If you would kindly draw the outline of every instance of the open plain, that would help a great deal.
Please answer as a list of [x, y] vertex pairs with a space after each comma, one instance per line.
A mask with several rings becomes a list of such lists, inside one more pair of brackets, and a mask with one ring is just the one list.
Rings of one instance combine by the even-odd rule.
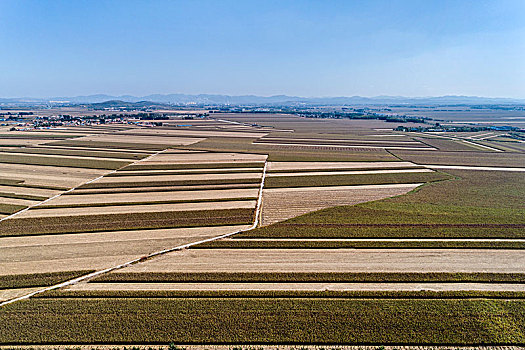
[[30, 130], [1, 130], [0, 171], [0, 345], [45, 345], [49, 346], [133, 344], [331, 344], [494, 345], [525, 344], [525, 150], [520, 142], [507, 141], [501, 133], [436, 133], [395, 131], [391, 123], [381, 120], [320, 119], [282, 113], [212, 113], [197, 117], [175, 110], [157, 126], [119, 123]]

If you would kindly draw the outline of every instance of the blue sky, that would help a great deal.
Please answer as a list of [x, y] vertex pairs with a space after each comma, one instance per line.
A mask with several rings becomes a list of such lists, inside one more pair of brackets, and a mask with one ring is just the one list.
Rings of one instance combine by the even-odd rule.
[[385, 95], [432, 96], [451, 94], [525, 98], [525, 0], [468, 1], [452, 0], [281, 1], [230, 1], [226, 0], [204, 1], [96, 1], [52, 1], [0, 0], [0, 97], [24, 96], [41, 97], [82, 95], [95, 93], [144, 95], [155, 93], [200, 93], [319, 96]]

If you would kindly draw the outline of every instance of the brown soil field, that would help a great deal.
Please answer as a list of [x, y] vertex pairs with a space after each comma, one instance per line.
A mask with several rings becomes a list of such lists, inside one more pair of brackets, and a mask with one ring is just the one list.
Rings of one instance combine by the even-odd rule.
[[[182, 130], [168, 130], [142, 129], [139, 133], [146, 135], [164, 135], [187, 137], [241, 137], [256, 138], [265, 136], [267, 133], [240, 132], [214, 131], [210, 131], [190, 130], [186, 129]], [[125, 131], [120, 133], [122, 135], [129, 133], [136, 133], [136, 131]], [[189, 124], [193, 124], [193, 120], [186, 123]]]
[[[102, 160], [117, 161], [126, 161], [121, 158], [100, 157], [88, 156], [63, 155], [49, 154], [36, 153], [22, 152], [14, 152], [12, 151], [8, 152], [4, 151], [0, 151], [0, 155], [13, 156], [35, 157], [38, 158], [54, 158], [61, 159], [65, 158], [69, 159], [90, 160], [97, 160], [104, 161]], [[131, 162], [132, 160], [128, 160]]]
[[412, 140], [387, 140], [383, 139], [379, 140], [361, 139], [343, 139], [321, 138], [297, 138], [295, 137], [291, 138], [269, 137], [263, 137], [258, 142], [264, 141], [279, 142], [285, 142], [292, 141], [296, 142], [303, 141], [310, 141], [318, 143], [328, 142], [331, 143], [351, 143], [353, 142], [367, 144], [389, 144], [401, 146], [404, 145], [422, 145], [421, 141]]
[[5, 146], [30, 146], [43, 144], [49, 142], [49, 139], [5, 139], [7, 138], [1, 139], [0, 144], [0, 145]]
[[34, 200], [30, 200], [14, 198], [10, 198], [2, 197], [0, 193], [0, 203], [3, 204], [13, 204], [18, 205], [29, 206], [39, 202], [40, 201]]
[[380, 169], [376, 170], [353, 170], [342, 171], [338, 170], [330, 171], [312, 171], [308, 172], [272, 173], [267, 174], [268, 177], [289, 177], [298, 176], [335, 175], [355, 175], [378, 174], [386, 174], [409, 173], [423, 173], [434, 172], [430, 169]]
[[381, 149], [404, 150], [434, 150], [436, 149], [426, 146], [417, 147], [413, 146], [386, 146], [388, 145], [379, 146], [367, 144], [344, 145], [324, 143], [313, 143], [307, 144], [309, 143], [275, 142], [254, 142], [254, 144], [259, 145], [287, 146], [292, 147], [310, 147], [322, 149], [325, 148], [330, 149], [335, 148], [339, 148], [343, 149], [347, 148], [354, 149]]
[[181, 145], [187, 145], [198, 142], [204, 140], [203, 138], [177, 137], [153, 136], [130, 135], [114, 134], [109, 135], [95, 135], [87, 136], [76, 139], [76, 140], [81, 141], [111, 142], [123, 142], [155, 144], [166, 145], [180, 146]]
[[358, 186], [344, 186], [301, 188], [285, 188], [267, 189], [263, 190], [262, 221], [262, 225], [267, 225], [324, 208], [343, 205], [353, 205], [359, 203], [376, 200], [403, 194], [417, 187], [418, 184], [400, 185], [380, 185]]
[[178, 229], [156, 230], [124, 231], [76, 234], [52, 236], [10, 237], [0, 238], [0, 275], [68, 271], [83, 269], [99, 269], [114, 266], [152, 252], [236, 231], [244, 226], [225, 226], [222, 227], [188, 228]]
[[4, 185], [0, 185], [0, 192], [20, 194], [23, 195], [30, 195], [50, 197], [57, 194], [61, 192], [62, 191], [33, 188], [29, 188], [13, 186]]
[[183, 203], [165, 204], [137, 205], [114, 206], [96, 207], [57, 208], [49, 209], [31, 209], [17, 216], [19, 218], [53, 217], [66, 216], [89, 215], [110, 214], [133, 213], [150, 213], [181, 211], [206, 210], [228, 209], [245, 208], [255, 208], [256, 200], [249, 200], [247, 201], [230, 201], [208, 202]]
[[140, 164], [159, 164], [176, 162], [179, 163], [216, 163], [239, 162], [264, 162], [267, 157], [266, 155], [256, 154], [226, 153], [204, 152], [200, 152], [198, 153], [190, 153], [178, 154], [162, 153], [154, 156], [145, 161], [140, 162]]
[[21, 164], [0, 164], [0, 172], [6, 175], [17, 179], [24, 180], [24, 184], [37, 185], [45, 185], [65, 187], [73, 187], [94, 178], [109, 172], [108, 170], [104, 170], [77, 168], [30, 165]]
[[253, 198], [258, 196], [258, 188], [250, 188], [248, 189], [233, 189], [193, 191], [152, 192], [124, 193], [100, 194], [87, 194], [79, 195], [69, 194], [61, 196], [46, 203], [46, 205], [68, 205], [81, 204], [104, 203], [138, 202], [157, 201], [180, 200], [222, 199], [220, 198]]
[[0, 302], [15, 298], [27, 294], [36, 290], [40, 289], [42, 287], [33, 287], [29, 288], [24, 288], [4, 289], [0, 289]]
[[234, 290], [238, 291], [253, 290], [276, 291], [390, 291], [477, 291], [525, 291], [525, 284], [513, 284], [507, 283], [503, 284], [493, 283], [310, 283], [263, 283], [259, 282], [255, 283], [142, 283], [131, 283], [127, 282], [115, 283], [98, 283], [80, 283], [67, 288], [65, 290], [88, 290], [101, 291], [105, 290], [114, 291], [124, 290], [135, 291], [162, 290], [160, 291], [221, 291]]
[[366, 168], [377, 169], [399, 168], [406, 167], [408, 168], [413, 167], [417, 167], [418, 165], [411, 162], [268, 162], [268, 171], [302, 170], [331, 169], [351, 169], [355, 168], [362, 169]]
[[166, 181], [210, 180], [233, 179], [260, 179], [262, 175], [261, 173], [227, 173], [225, 174], [202, 174], [180, 175], [159, 175], [137, 176], [104, 177], [93, 183], [136, 183], [143, 182]]
[[191, 249], [183, 251], [169, 253], [156, 259], [121, 270], [123, 272], [475, 272], [514, 273], [523, 272], [523, 267], [525, 263], [525, 250], [491, 250], [481, 249], [477, 250], [461, 249], [448, 250], [444, 249], [428, 249], [424, 250], [410, 249], [370, 249], [366, 250], [352, 249], [324, 249], [320, 251], [316, 249], [252, 249], [248, 250], [238, 249]]

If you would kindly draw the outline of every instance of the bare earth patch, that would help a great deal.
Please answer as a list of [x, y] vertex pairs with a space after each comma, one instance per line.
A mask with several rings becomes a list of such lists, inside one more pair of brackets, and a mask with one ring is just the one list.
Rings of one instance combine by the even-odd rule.
[[420, 185], [421, 184], [396, 184], [392, 185], [375, 185], [353, 186], [316, 187], [304, 188], [283, 188], [267, 189], [263, 190], [262, 225], [267, 225], [324, 208], [343, 205], [352, 205], [364, 202], [400, 195], [406, 193]]

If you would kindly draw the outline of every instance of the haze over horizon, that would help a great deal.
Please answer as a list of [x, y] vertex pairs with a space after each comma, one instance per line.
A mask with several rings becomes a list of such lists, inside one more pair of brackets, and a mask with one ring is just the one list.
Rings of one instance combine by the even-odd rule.
[[0, 5], [0, 40], [5, 53], [0, 59], [0, 97], [29, 97], [42, 98], [99, 94], [138, 96], [175, 93], [195, 94], [254, 95], [264, 96], [281, 95], [312, 97], [351, 96], [439, 96], [450, 95], [525, 98], [525, 2], [519, 0], [489, 1], [394, 1], [376, 0], [364, 2], [350, 1], [158, 1], [70, 1], [1, 0]]

